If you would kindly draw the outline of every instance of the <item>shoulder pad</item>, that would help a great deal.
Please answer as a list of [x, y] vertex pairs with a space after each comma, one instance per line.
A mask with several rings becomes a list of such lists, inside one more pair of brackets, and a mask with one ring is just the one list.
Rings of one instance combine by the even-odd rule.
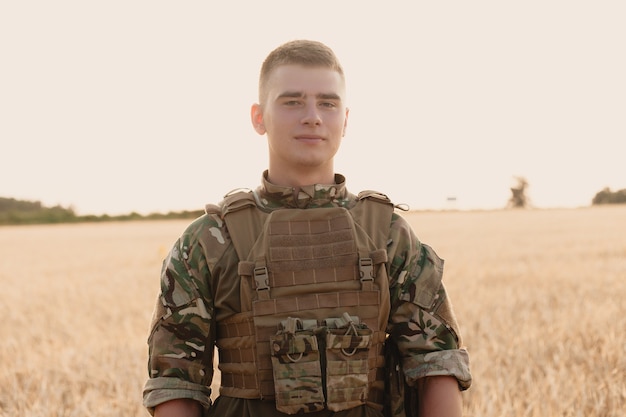
[[382, 203], [386, 203], [391, 205], [395, 208], [399, 209], [403, 211], [409, 211], [410, 209], [408, 205], [403, 203], [398, 204], [394, 204], [388, 196], [382, 193], [372, 190], [365, 190], [358, 193], [357, 200], [360, 201], [366, 199], [371, 199], [378, 202]]
[[359, 193], [357, 197], [358, 201], [368, 198], [370, 198], [380, 202], [392, 204], [392, 203], [388, 196], [382, 193], [372, 190], [364, 190]]
[[253, 191], [248, 189], [236, 189], [226, 194], [221, 204], [222, 217], [232, 212], [238, 211], [245, 208], [250, 207], [255, 207], [257, 206], [255, 197]]
[[226, 214], [237, 211], [247, 207], [256, 207], [256, 202], [253, 191], [248, 189], [235, 189], [226, 194], [223, 199], [218, 205], [210, 204], [205, 205], [205, 212], [208, 214], [218, 214], [223, 218]]

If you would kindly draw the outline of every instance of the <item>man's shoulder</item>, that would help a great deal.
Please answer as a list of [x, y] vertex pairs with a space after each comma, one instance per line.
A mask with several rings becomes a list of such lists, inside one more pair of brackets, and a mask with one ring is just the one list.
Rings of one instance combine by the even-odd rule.
[[219, 212], [206, 211], [203, 215], [199, 216], [188, 224], [182, 234], [181, 239], [188, 244], [192, 244], [199, 243], [204, 246], [215, 244], [221, 248], [227, 242], [228, 238], [226, 233], [224, 231], [224, 222]]

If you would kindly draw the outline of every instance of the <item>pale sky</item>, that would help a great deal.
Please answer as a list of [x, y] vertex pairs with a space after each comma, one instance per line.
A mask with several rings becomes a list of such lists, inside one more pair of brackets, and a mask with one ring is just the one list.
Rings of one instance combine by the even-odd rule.
[[462, 1], [428, 2], [406, 1], [380, 2], [357, 0], [304, 2], [300, 1], [89, 1], [1, 1], [0, 6], [0, 196], [72, 206], [78, 214], [143, 213], [201, 209], [206, 203], [219, 201], [230, 189], [257, 186], [266, 163], [266, 139], [253, 131], [249, 119], [249, 106], [256, 101], [258, 72], [263, 59], [275, 47], [288, 40], [306, 38], [322, 41], [334, 49], [346, 70], [350, 114], [348, 130], [334, 168], [347, 176], [349, 190], [375, 189], [414, 209], [492, 209], [506, 206], [514, 176], [525, 176], [530, 184], [528, 194], [536, 208], [589, 206], [594, 195], [605, 187], [615, 190], [626, 187], [626, 1]]

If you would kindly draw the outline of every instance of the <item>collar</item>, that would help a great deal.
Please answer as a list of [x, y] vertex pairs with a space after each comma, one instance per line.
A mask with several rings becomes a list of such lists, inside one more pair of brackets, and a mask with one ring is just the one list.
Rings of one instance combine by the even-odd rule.
[[268, 170], [263, 172], [261, 185], [257, 188], [256, 193], [258, 197], [258, 202], [268, 209], [285, 208], [310, 208], [336, 206], [347, 206], [351, 199], [346, 187], [346, 181], [344, 176], [340, 174], [335, 174], [334, 184], [316, 184], [299, 187], [289, 187], [277, 185], [272, 183], [267, 179], [268, 175]]

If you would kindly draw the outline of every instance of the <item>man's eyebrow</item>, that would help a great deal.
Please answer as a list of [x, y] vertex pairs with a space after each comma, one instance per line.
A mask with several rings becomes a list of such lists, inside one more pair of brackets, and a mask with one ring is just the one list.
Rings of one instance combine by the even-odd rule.
[[304, 97], [304, 94], [302, 92], [292, 91], [287, 91], [282, 93], [276, 98], [300, 98]]
[[338, 94], [334, 93], [321, 93], [316, 96], [318, 99], [331, 100], [336, 100], [340, 101], [342, 99], [341, 98]]
[[[303, 98], [306, 96], [304, 93], [296, 91], [286, 91], [278, 96], [277, 99], [286, 98]], [[341, 100], [341, 98], [338, 94], [334, 93], [321, 93], [316, 95], [316, 98], [320, 99], [329, 100]]]

